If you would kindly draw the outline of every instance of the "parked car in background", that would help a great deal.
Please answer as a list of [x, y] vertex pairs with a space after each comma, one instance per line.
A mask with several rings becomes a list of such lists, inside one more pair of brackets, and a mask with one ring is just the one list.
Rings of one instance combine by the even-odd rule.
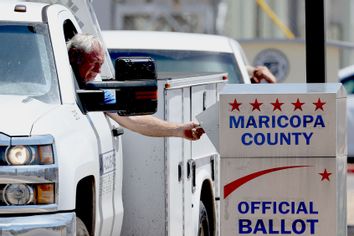
[[354, 163], [354, 65], [343, 68], [339, 71], [338, 75], [339, 77], [339, 81], [342, 83], [345, 88], [347, 92], [347, 121], [348, 143], [348, 160], [350, 163]]
[[343, 85], [347, 91], [348, 94], [354, 94], [354, 65], [352, 65], [341, 69], [338, 74], [339, 78], [339, 80]]
[[338, 73], [339, 80], [345, 88], [347, 92], [347, 131], [348, 137], [347, 135], [348, 141], [347, 140], [348, 147], [348, 160], [347, 183], [347, 213], [348, 235], [350, 236], [354, 235], [354, 65], [343, 68]]
[[103, 38], [108, 48], [111, 57], [114, 61], [117, 57], [132, 56], [147, 56], [151, 57], [155, 60], [158, 72], [181, 72], [185, 73], [214, 72], [228, 72], [228, 79], [230, 83], [251, 83], [247, 71], [243, 52], [238, 42], [230, 38], [224, 36], [189, 33], [171, 32], [133, 31], [103, 31]]

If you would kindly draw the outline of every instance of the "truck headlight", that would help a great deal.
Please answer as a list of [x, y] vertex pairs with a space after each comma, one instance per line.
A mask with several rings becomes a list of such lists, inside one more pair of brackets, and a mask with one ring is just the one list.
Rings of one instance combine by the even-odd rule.
[[23, 184], [8, 184], [3, 190], [3, 198], [6, 204], [9, 205], [24, 205], [28, 204], [33, 201], [34, 193], [33, 189], [29, 185]]
[[53, 164], [54, 162], [52, 145], [15, 145], [17, 146], [12, 146], [8, 147], [5, 153], [5, 161], [10, 165], [25, 165], [48, 164]]
[[20, 183], [18, 184], [12, 184], [0, 185], [0, 193], [3, 193], [0, 196], [0, 206], [3, 206], [5, 204], [8, 206], [31, 205], [38, 205], [55, 204], [55, 183], [35, 184], [28, 184]]
[[13, 146], [8, 148], [5, 155], [5, 159], [8, 164], [13, 165], [25, 165], [31, 163], [32, 159], [32, 155], [31, 151], [28, 147], [20, 145], [18, 146]]

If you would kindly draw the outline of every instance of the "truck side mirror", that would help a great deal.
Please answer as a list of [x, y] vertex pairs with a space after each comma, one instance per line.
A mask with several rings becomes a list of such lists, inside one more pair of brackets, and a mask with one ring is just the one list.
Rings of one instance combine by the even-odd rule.
[[146, 80], [155, 79], [157, 78], [156, 73], [156, 69], [154, 61], [151, 57], [118, 57], [115, 61], [115, 66], [116, 80], [120, 81], [139, 80]]
[[[118, 63], [116, 63], [115, 69], [120, 71], [118, 74], [116, 70], [116, 78], [118, 75], [119, 80], [99, 81], [95, 81], [87, 83], [85, 89], [76, 90], [83, 107], [86, 112], [93, 111], [117, 112], [120, 116], [144, 115], [153, 114], [157, 111], [157, 81], [155, 67], [154, 63], [151, 58], [125, 58], [123, 59], [117, 59]], [[111, 97], [110, 101], [107, 101], [107, 94]]]

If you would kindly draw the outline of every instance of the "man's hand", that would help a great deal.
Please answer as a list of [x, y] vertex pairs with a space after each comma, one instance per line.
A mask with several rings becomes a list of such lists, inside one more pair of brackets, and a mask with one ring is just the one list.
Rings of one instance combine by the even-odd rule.
[[276, 79], [275, 77], [267, 67], [263, 66], [259, 66], [255, 67], [249, 67], [248, 70], [249, 73], [251, 78], [251, 82], [254, 83], [259, 83], [263, 80], [264, 80], [269, 83], [276, 83]]
[[189, 122], [181, 125], [180, 130], [183, 131], [183, 135], [182, 137], [187, 139], [190, 140], [199, 140], [200, 138], [205, 132], [204, 130], [200, 125], [193, 122]]

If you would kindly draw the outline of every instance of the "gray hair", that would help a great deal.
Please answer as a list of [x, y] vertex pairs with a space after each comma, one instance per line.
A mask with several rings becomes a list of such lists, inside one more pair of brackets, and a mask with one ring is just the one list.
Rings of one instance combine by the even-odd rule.
[[102, 44], [98, 38], [96, 36], [88, 34], [77, 34], [67, 42], [67, 49], [75, 48], [81, 50], [82, 50], [86, 53], [90, 53], [91, 52], [98, 47], [102, 48]]

